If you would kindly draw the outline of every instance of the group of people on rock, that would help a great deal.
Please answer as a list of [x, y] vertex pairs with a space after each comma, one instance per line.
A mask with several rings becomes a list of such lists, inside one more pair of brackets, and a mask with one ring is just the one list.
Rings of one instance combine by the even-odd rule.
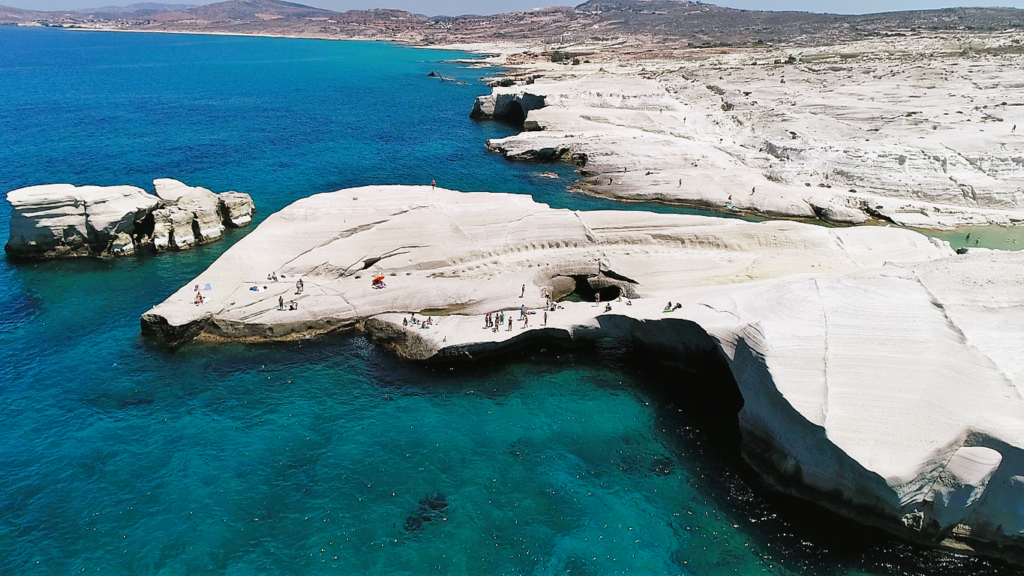
[[[505, 325], [505, 315], [504, 311], [497, 311], [493, 313], [489, 312], [485, 314], [485, 328], [492, 328], [492, 332], [497, 332], [501, 326]], [[512, 330], [512, 320], [510, 316], [508, 319], [508, 330]]]
[[429, 329], [433, 324], [432, 317], [428, 316], [426, 320], [421, 321], [415, 317], [415, 313], [411, 313], [411, 319], [403, 317], [403, 326], [407, 327], [411, 325], [414, 326], [418, 326], [422, 329]]
[[296, 294], [300, 294], [303, 292], [304, 288], [304, 284], [302, 279], [300, 278], [296, 283]]
[[[294, 310], [298, 310], [300, 304], [295, 300], [291, 300], [288, 304], [287, 310], [293, 311]], [[285, 310], [285, 304], [283, 296], [279, 296], [279, 310]]]
[[196, 292], [196, 294], [194, 300], [194, 304], [197, 305], [201, 305], [204, 303], [205, 299], [203, 296], [201, 292]]
[[[513, 320], [511, 316], [506, 317], [505, 311], [497, 311], [495, 312], [489, 312], [485, 314], [485, 329], [492, 328], [492, 332], [496, 332], [503, 326], [507, 326], [506, 332], [513, 330]], [[521, 305], [519, 320], [523, 321], [523, 329], [529, 328], [529, 318], [530, 314], [535, 313], [527, 310], [525, 305]], [[547, 325], [547, 315], [548, 309], [545, 308], [543, 314], [543, 326]], [[552, 303], [551, 312], [556, 308]]]

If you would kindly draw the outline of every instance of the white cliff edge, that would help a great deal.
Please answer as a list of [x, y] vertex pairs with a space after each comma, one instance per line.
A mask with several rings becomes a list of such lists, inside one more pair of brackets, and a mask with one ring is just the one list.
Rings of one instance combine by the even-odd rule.
[[[626, 338], [653, 348], [669, 363], [699, 352], [718, 359], [733, 377], [745, 402], [739, 416], [745, 458], [776, 488], [820, 503], [838, 512], [921, 542], [1019, 552], [1024, 513], [1020, 506], [1024, 484], [1024, 299], [1024, 254], [994, 251], [955, 255], [948, 245], [905, 230], [875, 227], [832, 229], [790, 222], [752, 222], [636, 212], [579, 212], [555, 210], [519, 195], [467, 193], [398, 186], [351, 189], [303, 199], [273, 215], [191, 282], [142, 316], [143, 333], [177, 345], [197, 337], [209, 340], [287, 339], [357, 327], [400, 354], [420, 360], [473, 357], [535, 340]], [[566, 301], [547, 311], [545, 294], [560, 296], [573, 290], [631, 297], [606, 304]], [[485, 327], [484, 313], [503, 310], [516, 319], [521, 305], [537, 312], [496, 331]], [[437, 310], [428, 329], [404, 323], [423, 310]], [[370, 286], [382, 276], [385, 288]]]
[[82, 256], [127, 256], [150, 244], [158, 251], [187, 249], [197, 244], [214, 241], [222, 237], [226, 226], [238, 227], [250, 224], [254, 208], [250, 196], [237, 192], [213, 193], [206, 189], [189, 187], [175, 180], [159, 179], [155, 181], [156, 197], [134, 186], [75, 186], [68, 184], [53, 184], [29, 187], [8, 192], [7, 199], [12, 208], [10, 238], [4, 249], [10, 256], [26, 259], [43, 259]]

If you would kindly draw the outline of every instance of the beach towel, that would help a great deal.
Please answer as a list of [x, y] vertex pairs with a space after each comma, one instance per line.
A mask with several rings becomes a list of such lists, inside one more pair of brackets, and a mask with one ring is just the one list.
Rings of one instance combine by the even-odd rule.
[[212, 289], [211, 284], [207, 283], [206, 285], [205, 283], [204, 291], [211, 291]]

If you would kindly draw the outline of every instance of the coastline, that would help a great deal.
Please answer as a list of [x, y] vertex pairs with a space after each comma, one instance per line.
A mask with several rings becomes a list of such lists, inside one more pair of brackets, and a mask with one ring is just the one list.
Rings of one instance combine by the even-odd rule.
[[417, 43], [399, 38], [368, 37], [344, 37], [321, 35], [304, 35], [261, 33], [248, 33], [217, 31], [157, 30], [146, 29], [102, 28], [82, 27], [50, 27], [71, 31], [100, 32], [150, 33], [157, 34], [216, 36], [318, 40], [389, 43], [414, 48], [444, 51], [455, 51], [473, 53], [483, 56], [490, 55], [502, 55], [526, 50], [534, 46], [528, 44], [517, 44], [508, 42], [494, 43], [464, 44], [460, 43], [437, 45]]
[[[947, 199], [917, 200], [900, 191], [894, 198], [886, 190], [864, 191], [862, 182], [852, 180], [846, 184], [854, 194], [818, 189], [810, 194], [795, 186], [780, 186], [754, 173], [731, 179], [724, 187], [719, 181], [722, 176], [682, 170], [679, 174], [689, 187], [702, 191], [680, 196], [674, 186], [666, 186], [664, 180], [674, 182], [672, 174], [664, 176], [650, 189], [651, 183], [636, 179], [638, 175], [664, 172], [664, 165], [678, 164], [683, 158], [654, 159], [654, 164], [646, 167], [629, 157], [618, 158], [609, 150], [626, 144], [613, 139], [606, 143], [575, 128], [575, 121], [565, 122], [573, 115], [593, 115], [585, 106], [568, 108], [560, 101], [573, 99], [572, 87], [541, 90], [558, 98], [535, 110], [523, 110], [530, 119], [524, 132], [487, 145], [511, 160], [530, 160], [553, 139], [591, 159], [577, 170], [581, 175], [573, 190], [590, 196], [624, 202], [655, 203], [746, 217], [787, 219], [797, 221], [822, 221], [831, 225], [893, 224], [913, 230], [934, 230], [937, 237], [949, 238], [949, 232], [969, 231], [980, 226], [1014, 227], [1024, 225], [1024, 210], [999, 211], [983, 206], [952, 206]], [[494, 88], [492, 95], [480, 98], [501, 98], [505, 94], [532, 93], [536, 81], [567, 85], [565, 78], [580, 80], [605, 69], [595, 64], [567, 68], [551, 63], [508, 63], [509, 55], [534, 49], [529, 43], [507, 43], [430, 45], [398, 38], [362, 37], [339, 38], [322, 35], [287, 35], [200, 31], [176, 31], [78, 27], [70, 30], [213, 35], [385, 42], [416, 48], [469, 52], [482, 57], [473, 67], [498, 66], [510, 71], [505, 77], [514, 79], [511, 89]], [[611, 76], [640, 80], [646, 69], [665, 70], [672, 60], [653, 60], [644, 66], [634, 62]], [[738, 197], [732, 207], [732, 191], [752, 182], [754, 190], [766, 190], [755, 198]], [[632, 165], [633, 172], [622, 175], [622, 181], [607, 186], [599, 183]], [[740, 173], [747, 168], [725, 162], [723, 170]], [[988, 248], [1017, 248], [989, 243]], [[891, 170], [888, 166], [878, 165], [876, 172]], [[813, 50], [828, 52], [837, 48], [821, 47]], [[528, 77], [526, 86], [514, 77]], [[611, 85], [608, 89], [612, 94], [622, 90]], [[967, 159], [976, 165], [987, 161]], [[786, 49], [772, 48], [773, 52], [784, 53]], [[832, 187], [826, 178], [824, 186]], [[749, 50], [741, 53], [756, 54]]]
[[[927, 101], [919, 101], [935, 73], [970, 61], [951, 49], [949, 36], [937, 35], [910, 40], [874, 41], [789, 50], [783, 47], [738, 51], [696, 59], [662, 60], [617, 64], [583, 61], [508, 65], [526, 78], [497, 86], [475, 103], [472, 117], [505, 119], [523, 124], [522, 133], [488, 142], [489, 149], [515, 161], [573, 161], [582, 177], [575, 187], [593, 195], [623, 200], [654, 201], [787, 219], [817, 219], [837, 225], [862, 225], [875, 220], [915, 229], [953, 230], [973, 226], [1019, 226], [1024, 224], [1024, 210], [1019, 195], [1024, 184], [1016, 157], [1024, 148], [1015, 123], [1024, 119], [1009, 103], [1013, 90], [998, 89], [1001, 74], [1024, 66], [1016, 53], [981, 56], [983, 62], [944, 92], [927, 91]], [[978, 37], [984, 46], [1022, 39], [1008, 32]], [[994, 85], [991, 93], [979, 94], [970, 82]], [[884, 113], [873, 104], [876, 94], [890, 102]], [[962, 99], [977, 99], [979, 103], [964, 107]], [[882, 66], [871, 78], [858, 76]]]

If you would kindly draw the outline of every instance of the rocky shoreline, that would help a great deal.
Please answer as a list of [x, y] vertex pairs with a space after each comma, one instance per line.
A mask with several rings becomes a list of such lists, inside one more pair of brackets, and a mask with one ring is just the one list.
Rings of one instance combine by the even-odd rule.
[[945, 36], [875, 40], [791, 49], [765, 48], [638, 63], [533, 63], [512, 65], [514, 81], [497, 84], [475, 103], [470, 117], [499, 119], [523, 126], [523, 133], [487, 142], [489, 149], [515, 161], [568, 161], [578, 166], [580, 192], [629, 201], [660, 202], [725, 212], [739, 212], [773, 218], [814, 219], [843, 226], [874, 221], [921, 229], [950, 229], [967, 226], [1016, 226], [1024, 224], [1024, 119], [1014, 84], [1005, 75], [1024, 67], [1024, 59], [1011, 48], [1024, 40], [1018, 33], [974, 36], [979, 48], [966, 53]]
[[[789, 222], [754, 223], [693, 216], [554, 210], [519, 195], [466, 193], [398, 186], [344, 190], [303, 199], [270, 217], [189, 284], [141, 317], [143, 333], [177, 346], [190, 340], [251, 341], [303, 338], [332, 331], [358, 329], [400, 355], [420, 361], [450, 361], [485, 356], [532, 343], [624, 339], [649, 348], [669, 363], [678, 355], [709, 354], [726, 364], [745, 402], [739, 416], [745, 459], [775, 488], [820, 503], [841, 514], [922, 543], [1016, 558], [1024, 519], [1014, 512], [1024, 465], [1024, 405], [1017, 390], [1024, 382], [1024, 365], [1017, 352], [1024, 346], [1024, 299], [1014, 287], [1024, 280], [1024, 257], [1019, 253], [991, 252], [956, 256], [948, 245], [905, 230], [879, 227], [829, 228]], [[487, 325], [486, 313], [506, 313], [499, 330]], [[549, 306], [546, 294], [577, 295]], [[206, 298], [195, 305], [197, 290]]]

